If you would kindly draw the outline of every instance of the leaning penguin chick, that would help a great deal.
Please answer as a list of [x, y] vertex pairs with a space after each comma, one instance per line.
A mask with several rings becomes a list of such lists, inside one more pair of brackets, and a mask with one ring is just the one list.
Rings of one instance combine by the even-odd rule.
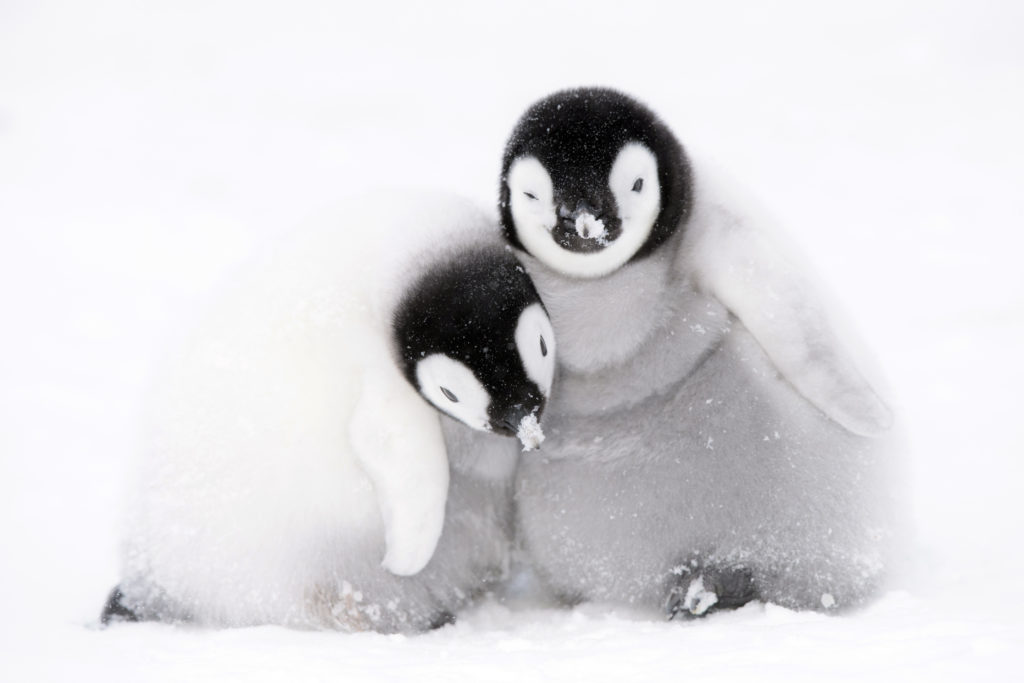
[[507, 144], [502, 167], [500, 209], [506, 240], [519, 251], [544, 301], [559, 339], [559, 388], [546, 410], [544, 458], [523, 457], [517, 476], [517, 532], [541, 575], [563, 596], [650, 606], [670, 614], [698, 614], [758, 598], [796, 608], [827, 610], [859, 604], [876, 591], [888, 569], [896, 529], [888, 410], [841, 341], [807, 279], [765, 231], [765, 220], [730, 198], [701, 164], [691, 160], [668, 127], [646, 107], [613, 89], [586, 88], [555, 93], [532, 106], [521, 118]]
[[438, 409], [475, 428], [519, 437], [528, 451], [544, 438], [531, 440], [521, 436], [524, 424], [533, 424], [540, 416], [554, 376], [554, 338], [551, 323], [525, 270], [509, 252], [491, 249], [461, 253], [458, 258], [439, 265], [425, 274], [402, 300], [394, 319], [395, 336], [406, 378]]
[[550, 323], [528, 276], [500, 239], [495, 226], [462, 199], [393, 193], [350, 203], [342, 215], [292, 237], [288, 245], [252, 266], [204, 319], [156, 384], [144, 444], [142, 470], [125, 546], [122, 580], [108, 604], [103, 617], [191, 621], [216, 627], [264, 624], [409, 633], [442, 624], [500, 576], [506, 567], [510, 529], [512, 476], [520, 448], [510, 423], [542, 413], [551, 384], [555, 349]]

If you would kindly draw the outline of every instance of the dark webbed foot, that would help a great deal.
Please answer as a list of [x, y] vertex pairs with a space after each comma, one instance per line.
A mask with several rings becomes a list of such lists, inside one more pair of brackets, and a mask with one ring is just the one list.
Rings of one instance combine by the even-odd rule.
[[716, 565], [702, 566], [698, 561], [694, 560], [681, 564], [673, 569], [664, 609], [668, 619], [701, 617], [712, 611], [737, 608], [757, 598], [757, 592], [753, 579], [752, 570], [742, 565]]
[[101, 613], [100, 619], [101, 625], [106, 625], [113, 621], [127, 621], [134, 622], [139, 620], [138, 616], [130, 609], [123, 604], [123, 595], [118, 585], [113, 589], [109, 595]]
[[428, 630], [435, 630], [446, 626], [456, 624], [456, 618], [454, 614], [446, 610], [437, 614], [428, 626]]

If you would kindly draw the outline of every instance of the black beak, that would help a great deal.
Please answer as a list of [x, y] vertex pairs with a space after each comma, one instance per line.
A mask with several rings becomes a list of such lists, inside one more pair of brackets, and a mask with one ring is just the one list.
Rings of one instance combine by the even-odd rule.
[[[580, 252], [597, 251], [617, 237], [618, 222], [610, 219], [606, 208], [599, 202], [590, 202], [582, 199], [573, 204], [560, 203], [557, 209], [558, 218], [557, 225], [560, 235], [555, 238], [563, 247]], [[586, 221], [581, 225], [577, 225], [577, 220], [584, 215], [590, 216], [592, 220]], [[592, 221], [601, 221], [601, 226], [595, 226]], [[601, 240], [594, 239], [601, 236]]]
[[588, 213], [599, 219], [603, 215], [603, 211], [585, 200], [581, 199], [576, 204], [574, 208], [565, 203], [559, 204], [557, 212], [560, 219], [570, 221], [574, 221], [579, 216], [585, 213]]
[[516, 436], [524, 419], [533, 414], [539, 421], [545, 406], [545, 399], [531, 391], [524, 400], [512, 404], [495, 419], [492, 419], [492, 427], [495, 432], [508, 436]]
[[502, 433], [507, 433], [508, 435], [515, 436], [523, 419], [534, 412], [517, 404], [500, 418], [498, 422], [501, 428]]

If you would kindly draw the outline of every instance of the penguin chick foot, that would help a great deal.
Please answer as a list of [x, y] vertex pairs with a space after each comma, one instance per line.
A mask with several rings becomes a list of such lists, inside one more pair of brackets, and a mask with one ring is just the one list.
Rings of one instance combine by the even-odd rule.
[[446, 610], [437, 614], [428, 626], [428, 630], [436, 630], [456, 623], [456, 618], [454, 614]]
[[751, 570], [743, 566], [732, 566], [716, 568], [694, 568], [684, 565], [672, 573], [679, 578], [670, 586], [664, 607], [665, 613], [669, 620], [679, 617], [685, 619], [702, 617], [713, 611], [737, 608], [757, 598]]
[[120, 586], [116, 586], [109, 595], [100, 615], [100, 622], [104, 627], [113, 621], [125, 621], [134, 622], [139, 620], [138, 616], [129, 608], [123, 604], [124, 597], [121, 591]]

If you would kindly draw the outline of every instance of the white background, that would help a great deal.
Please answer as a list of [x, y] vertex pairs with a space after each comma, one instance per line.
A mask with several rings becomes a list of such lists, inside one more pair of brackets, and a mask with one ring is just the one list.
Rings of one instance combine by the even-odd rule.
[[[0, 0], [0, 607], [0, 677], [4, 680], [621, 680], [930, 679], [1003, 680], [1022, 674], [1017, 653], [1024, 644], [1021, 531], [1024, 422], [1018, 416], [1024, 379], [1024, 219], [1024, 6], [1019, 3], [684, 3], [610, 2], [514, 4], [461, 3], [31, 2]], [[488, 603], [453, 627], [419, 637], [290, 632], [272, 627], [216, 632], [149, 624], [94, 629], [105, 592], [117, 581], [117, 545], [141, 403], [155, 363], [178, 327], [249, 254], [344, 196], [371, 186], [412, 184], [458, 191], [493, 207], [504, 139], [527, 104], [557, 88], [589, 84], [615, 85], [648, 102], [688, 144], [731, 169], [786, 227], [874, 350], [891, 384], [910, 442], [911, 501], [917, 528], [914, 575], [863, 613], [837, 619], [756, 605], [691, 624], [665, 624], [605, 607], [517, 610]]]

